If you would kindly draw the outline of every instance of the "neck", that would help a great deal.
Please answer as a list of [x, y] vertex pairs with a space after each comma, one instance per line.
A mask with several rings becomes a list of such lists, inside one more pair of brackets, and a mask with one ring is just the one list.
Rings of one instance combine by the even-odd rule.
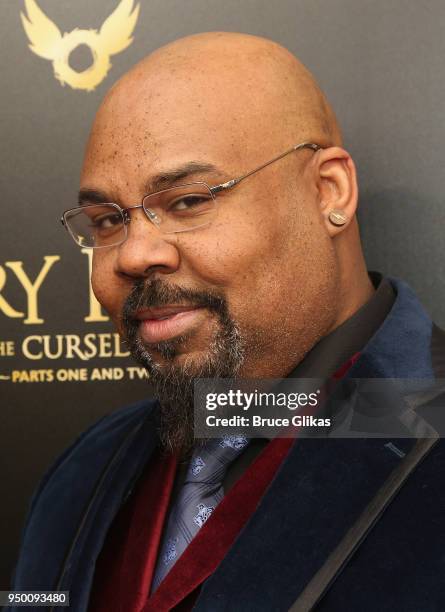
[[371, 299], [375, 291], [374, 287], [368, 275], [367, 269], [362, 250], [357, 222], [354, 220], [344, 233], [340, 234], [337, 238], [336, 249], [340, 269], [339, 280], [339, 303], [341, 306], [337, 314], [337, 316], [328, 333], [329, 333], [349, 318], [367, 302]]

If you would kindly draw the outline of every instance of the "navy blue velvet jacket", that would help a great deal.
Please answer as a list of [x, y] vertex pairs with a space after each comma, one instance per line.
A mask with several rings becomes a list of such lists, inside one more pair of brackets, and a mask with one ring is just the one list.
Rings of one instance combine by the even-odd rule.
[[[445, 444], [439, 439], [393, 439], [396, 453], [387, 440], [376, 438], [346, 439], [308, 438], [294, 444], [253, 515], [218, 568], [203, 585], [194, 609], [198, 611], [269, 611], [300, 610], [382, 612], [437, 612], [445, 610]], [[75, 441], [45, 475], [31, 502], [13, 585], [16, 590], [70, 590], [72, 611], [87, 611], [96, 561], [113, 518], [133, 488], [156, 445], [156, 401], [144, 401], [104, 417]], [[401, 280], [389, 279], [398, 295], [391, 311], [345, 378], [424, 378], [433, 382], [445, 376], [445, 334], [432, 323], [410, 288]], [[416, 411], [434, 426], [438, 393], [427, 393], [416, 402]], [[438, 405], [445, 406], [444, 393]]]

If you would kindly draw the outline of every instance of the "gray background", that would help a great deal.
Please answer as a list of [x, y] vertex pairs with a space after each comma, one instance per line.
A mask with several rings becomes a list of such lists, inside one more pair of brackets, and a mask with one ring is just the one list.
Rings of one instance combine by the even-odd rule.
[[[96, 108], [107, 88], [133, 64], [156, 47], [183, 35], [208, 30], [242, 31], [272, 38], [295, 52], [315, 75], [335, 108], [344, 132], [345, 145], [358, 165], [361, 190], [360, 222], [369, 268], [407, 279], [437, 322], [445, 326], [445, 268], [444, 247], [445, 217], [443, 177], [445, 131], [443, 101], [445, 90], [445, 6], [442, 1], [360, 0], [142, 0], [134, 43], [125, 51], [112, 57], [113, 68], [106, 79], [92, 94], [62, 86], [54, 78], [51, 63], [31, 53], [19, 17], [23, 0], [0, 0], [1, 124], [2, 213], [0, 261], [23, 260], [31, 277], [41, 268], [43, 255], [62, 255], [41, 291], [40, 308], [46, 325], [25, 327], [20, 320], [8, 319], [0, 311], [0, 339], [21, 339], [27, 334], [104, 332], [112, 329], [107, 322], [89, 326], [83, 323], [88, 289], [85, 274], [86, 258], [77, 251], [58, 224], [59, 212], [74, 205], [83, 147]], [[51, 461], [77, 434], [100, 415], [151, 393], [146, 383], [108, 383], [16, 385], [1, 381], [1, 464], [3, 502], [0, 511], [0, 588], [6, 588], [15, 558], [22, 521], [32, 489]], [[78, 28], [98, 28], [117, 5], [117, 0], [39, 0], [39, 5], [63, 32]], [[24, 308], [23, 292], [11, 274], [2, 295], [18, 309]], [[70, 60], [78, 70], [88, 64], [88, 52], [79, 48]], [[45, 363], [34, 364], [9, 358], [7, 368], [46, 367]]]

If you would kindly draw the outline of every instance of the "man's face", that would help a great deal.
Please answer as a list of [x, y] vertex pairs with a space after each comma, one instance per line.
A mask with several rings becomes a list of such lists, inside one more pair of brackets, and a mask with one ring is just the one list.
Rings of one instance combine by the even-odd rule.
[[[321, 218], [311, 160], [314, 152], [303, 150], [290, 155], [242, 182], [239, 186], [216, 196], [217, 214], [211, 225], [184, 233], [164, 234], [140, 210], [132, 211], [127, 238], [123, 244], [94, 251], [92, 284], [95, 294], [122, 333], [129, 336], [134, 351], [160, 373], [181, 372], [189, 379], [196, 375], [237, 375], [245, 377], [284, 377], [332, 323], [335, 281], [332, 248]], [[291, 135], [285, 138], [278, 128], [279, 118], [271, 108], [267, 118], [260, 100], [246, 100], [229, 84], [222, 91], [210, 90], [208, 84], [178, 76], [175, 81], [158, 74], [154, 89], [152, 81], [129, 90], [122, 85], [110, 95], [98, 116], [89, 142], [80, 187], [103, 192], [104, 200], [116, 202], [124, 208], [141, 202], [154, 178], [191, 162], [211, 164], [215, 169], [184, 176], [173, 184], [204, 180], [211, 186], [247, 172], [295, 144]]]

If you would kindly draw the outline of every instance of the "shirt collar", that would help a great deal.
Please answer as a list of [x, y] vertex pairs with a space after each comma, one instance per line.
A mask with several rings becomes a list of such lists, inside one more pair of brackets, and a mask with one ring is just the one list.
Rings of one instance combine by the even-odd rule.
[[390, 282], [377, 272], [369, 272], [369, 277], [375, 288], [375, 293], [365, 304], [348, 319], [323, 338], [308, 352], [304, 358], [289, 374], [288, 378], [320, 378], [325, 379], [331, 376], [349, 359], [363, 348], [381, 325], [389, 313], [394, 303], [396, 297], [395, 292]]

